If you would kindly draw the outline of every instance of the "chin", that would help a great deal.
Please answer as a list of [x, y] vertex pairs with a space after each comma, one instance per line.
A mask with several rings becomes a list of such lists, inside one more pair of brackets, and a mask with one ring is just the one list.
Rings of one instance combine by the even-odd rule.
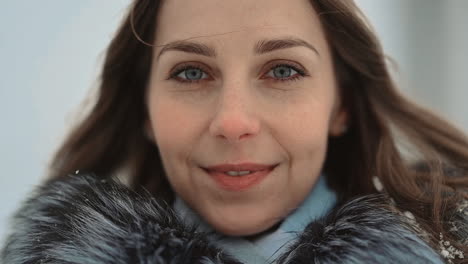
[[267, 226], [254, 226], [250, 225], [242, 226], [217, 226], [219, 227], [214, 226], [213, 228], [218, 232], [228, 236], [237, 236], [235, 237], [251, 236], [262, 232], [269, 229], [271, 227], [276, 223], [272, 223], [271, 225]]
[[[278, 218], [269, 218], [265, 219], [264, 217], [259, 218], [257, 213], [256, 217], [243, 217], [242, 219], [238, 219], [238, 215], [246, 215], [237, 213], [237, 217], [219, 217], [219, 215], [213, 219], [207, 219], [208, 223], [218, 232], [230, 236], [249, 236], [257, 234], [269, 229], [277, 223]], [[266, 212], [261, 215], [268, 215]]]

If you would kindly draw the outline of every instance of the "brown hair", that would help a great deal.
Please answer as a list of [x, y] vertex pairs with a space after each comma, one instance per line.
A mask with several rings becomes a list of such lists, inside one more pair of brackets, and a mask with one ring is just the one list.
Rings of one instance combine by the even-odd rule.
[[[377, 192], [371, 181], [374, 176], [379, 178], [388, 193], [399, 209], [412, 212], [422, 228], [428, 232], [431, 245], [437, 250], [439, 234], [463, 251], [467, 252], [468, 247], [457, 243], [457, 236], [449, 232], [449, 223], [458, 202], [467, 196], [460, 190], [468, 188], [468, 140], [461, 132], [437, 116], [409, 101], [398, 92], [389, 74], [382, 48], [361, 12], [352, 1], [332, 0], [310, 0], [313, 6], [318, 13], [333, 55], [335, 70], [344, 104], [350, 115], [350, 124], [348, 132], [339, 138], [330, 138], [324, 169], [331, 187], [337, 192], [340, 201], [344, 202], [354, 196]], [[154, 0], [135, 0], [127, 15], [107, 50], [96, 101], [90, 112], [71, 132], [52, 160], [51, 178], [61, 177], [78, 169], [92, 171], [103, 177], [115, 175], [120, 169], [125, 169], [133, 186], [142, 185], [159, 197], [169, 202], [173, 199], [173, 194], [165, 176], [157, 147], [144, 135], [144, 124], [148, 117], [145, 101], [145, 91], [149, 76], [153, 48], [154, 34], [160, 1]]]

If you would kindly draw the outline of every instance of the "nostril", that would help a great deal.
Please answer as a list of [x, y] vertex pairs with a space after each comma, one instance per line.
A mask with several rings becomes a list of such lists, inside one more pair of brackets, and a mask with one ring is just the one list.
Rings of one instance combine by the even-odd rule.
[[214, 120], [209, 129], [211, 134], [216, 137], [220, 137], [232, 141], [236, 141], [250, 137], [255, 135], [259, 133], [260, 127], [259, 123], [257, 120], [242, 118], [230, 118], [228, 121], [227, 119], [221, 120]]

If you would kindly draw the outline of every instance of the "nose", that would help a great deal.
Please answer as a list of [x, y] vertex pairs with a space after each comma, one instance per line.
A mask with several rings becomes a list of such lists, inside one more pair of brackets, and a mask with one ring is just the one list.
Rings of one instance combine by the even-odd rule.
[[210, 124], [209, 131], [212, 136], [226, 140], [231, 143], [235, 143], [247, 138], [253, 137], [259, 133], [260, 129], [260, 122], [258, 118], [255, 114], [258, 110], [253, 97], [245, 87], [230, 87], [234, 89], [224, 89], [220, 96], [219, 102], [215, 111], [215, 114]]

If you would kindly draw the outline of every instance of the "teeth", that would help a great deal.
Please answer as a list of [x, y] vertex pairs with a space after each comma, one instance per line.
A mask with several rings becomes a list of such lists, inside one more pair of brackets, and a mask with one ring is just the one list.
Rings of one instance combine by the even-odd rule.
[[225, 172], [225, 173], [231, 176], [241, 176], [246, 175], [251, 173], [251, 171], [229, 171]]

